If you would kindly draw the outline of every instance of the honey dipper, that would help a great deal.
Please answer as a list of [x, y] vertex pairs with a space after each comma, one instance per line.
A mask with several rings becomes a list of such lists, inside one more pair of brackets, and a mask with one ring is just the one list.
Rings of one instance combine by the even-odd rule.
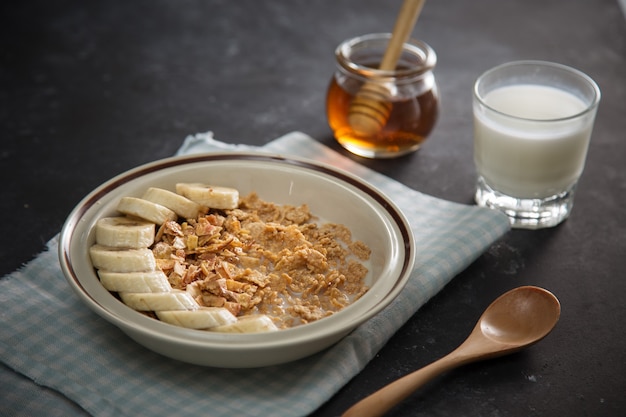
[[[391, 112], [392, 105], [388, 98], [389, 93], [385, 87], [375, 82], [366, 82], [360, 89], [351, 103], [348, 116], [349, 123], [356, 132], [367, 135], [378, 134], [386, 124]], [[391, 38], [379, 66], [379, 70], [388, 71], [395, 70], [404, 45], [413, 29], [425, 0], [405, 0], [397, 17]]]

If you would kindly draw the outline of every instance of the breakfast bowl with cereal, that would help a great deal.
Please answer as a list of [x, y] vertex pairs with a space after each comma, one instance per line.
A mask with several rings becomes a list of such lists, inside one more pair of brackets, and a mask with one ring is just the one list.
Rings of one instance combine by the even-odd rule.
[[198, 365], [233, 368], [261, 367], [293, 361], [328, 348], [389, 305], [406, 284], [415, 262], [414, 238], [406, 218], [389, 198], [356, 176], [329, 165], [298, 158], [257, 152], [221, 152], [168, 158], [143, 165], [112, 178], [87, 195], [70, 213], [61, 231], [59, 250], [60, 265], [71, 288], [90, 309], [117, 327], [135, 341], [164, 356]]

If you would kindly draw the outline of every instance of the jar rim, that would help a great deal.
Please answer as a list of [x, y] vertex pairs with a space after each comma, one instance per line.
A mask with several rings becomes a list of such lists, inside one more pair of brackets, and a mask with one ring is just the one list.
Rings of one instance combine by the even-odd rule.
[[383, 70], [354, 61], [351, 57], [354, 52], [363, 49], [376, 47], [381, 48], [380, 59], [384, 53], [384, 50], [392, 37], [392, 33], [373, 33], [354, 37], [346, 40], [339, 44], [335, 51], [336, 60], [341, 67], [350, 72], [358, 74], [365, 77], [386, 78], [401, 78], [417, 76], [433, 70], [437, 61], [437, 57], [435, 51], [426, 43], [420, 40], [412, 38], [408, 39], [403, 45], [403, 53], [407, 54], [412, 57], [417, 58], [415, 62], [412, 61], [410, 66], [399, 68], [392, 70]]

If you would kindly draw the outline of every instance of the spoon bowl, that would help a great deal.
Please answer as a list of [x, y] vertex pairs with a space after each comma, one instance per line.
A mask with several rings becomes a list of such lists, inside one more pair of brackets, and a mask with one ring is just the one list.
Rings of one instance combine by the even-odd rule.
[[494, 301], [485, 311], [479, 321], [481, 333], [486, 337], [502, 344], [511, 344], [520, 348], [528, 346], [541, 340], [552, 330], [560, 315], [560, 305], [557, 298], [551, 293], [538, 287], [526, 286], [515, 289], [504, 294]]
[[345, 412], [342, 416], [376, 417], [380, 416], [404, 399], [421, 386], [436, 376], [453, 368], [475, 361], [505, 355], [535, 344], [549, 334], [559, 320], [561, 308], [558, 299], [550, 292], [542, 288], [533, 286], [522, 286], [506, 292], [489, 305], [480, 318], [467, 339], [454, 351], [440, 359], [391, 383], [357, 403]]

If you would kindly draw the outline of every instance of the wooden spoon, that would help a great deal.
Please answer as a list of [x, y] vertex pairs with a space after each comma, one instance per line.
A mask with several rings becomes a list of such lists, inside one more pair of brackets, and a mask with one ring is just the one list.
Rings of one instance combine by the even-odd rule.
[[[368, 135], [373, 135], [382, 130], [390, 115], [392, 105], [388, 98], [388, 90], [383, 86], [373, 82], [368, 82], [363, 85], [351, 103], [348, 118], [351, 127], [357, 132]], [[390, 71], [395, 70], [404, 45], [412, 31], [423, 6], [425, 0], [405, 0], [398, 15], [391, 38], [379, 66], [379, 70]]]
[[458, 348], [442, 358], [418, 370], [399, 379], [358, 402], [344, 413], [342, 417], [371, 417], [380, 416], [407, 397], [418, 388], [436, 376], [461, 365], [479, 360], [491, 358], [511, 353], [533, 344], [544, 338], [555, 327], [560, 315], [560, 304], [557, 298], [547, 290], [532, 286], [523, 286], [512, 290], [500, 296], [485, 310], [470, 335]]

